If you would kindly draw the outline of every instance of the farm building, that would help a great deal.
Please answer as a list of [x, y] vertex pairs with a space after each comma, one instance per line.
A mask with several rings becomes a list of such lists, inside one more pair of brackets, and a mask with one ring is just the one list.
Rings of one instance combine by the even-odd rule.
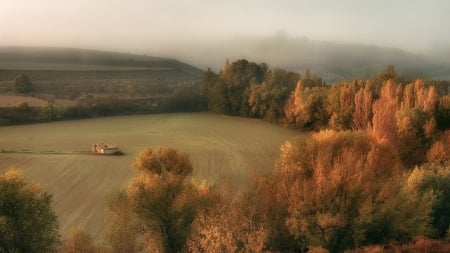
[[98, 154], [111, 155], [120, 153], [120, 151], [117, 145], [106, 144], [102, 143], [97, 143], [92, 146], [92, 152]]

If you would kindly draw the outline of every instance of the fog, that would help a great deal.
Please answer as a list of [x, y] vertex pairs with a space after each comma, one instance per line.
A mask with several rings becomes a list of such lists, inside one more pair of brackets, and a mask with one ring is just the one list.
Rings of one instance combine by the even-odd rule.
[[[266, 61], [275, 66], [298, 68], [306, 65], [320, 69], [324, 64], [349, 61], [342, 66], [361, 66], [362, 59], [375, 61], [370, 68], [395, 60], [395, 55], [406, 61], [436, 61], [448, 63], [450, 54], [450, 36], [448, 32], [450, 24], [450, 2], [445, 0], [424, 1], [406, 0], [389, 1], [385, 0], [371, 2], [354, 0], [332, 1], [299, 1], [295, 0], [277, 1], [265, 0], [227, 1], [177, 0], [135, 0], [126, 2], [118, 0], [81, 0], [77, 1], [61, 0], [0, 0], [0, 46], [42, 46], [92, 49], [177, 58], [202, 68], [211, 67], [218, 70], [225, 59], [247, 58], [259, 61]], [[415, 63], [405, 68], [416, 68]]]

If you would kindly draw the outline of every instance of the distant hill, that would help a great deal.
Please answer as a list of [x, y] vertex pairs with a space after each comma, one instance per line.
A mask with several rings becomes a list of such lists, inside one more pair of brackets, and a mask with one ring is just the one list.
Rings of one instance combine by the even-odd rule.
[[[353, 43], [314, 40], [303, 37], [293, 38], [281, 33], [275, 36], [267, 37], [238, 37], [224, 41], [199, 44], [184, 45], [184, 50], [171, 55], [171, 48], [180, 48], [170, 44], [163, 53], [203, 67], [211, 67], [216, 71], [222, 68], [225, 59], [235, 60], [244, 58], [252, 61], [268, 63], [272, 67], [280, 67], [301, 73], [306, 68], [310, 68], [313, 73], [318, 73], [328, 82], [338, 82], [343, 79], [364, 78], [372, 77], [378, 72], [382, 71], [390, 64], [394, 65], [399, 73], [411, 78], [418, 77], [424, 77], [438, 79], [450, 79], [450, 50], [446, 52], [435, 52], [431, 55], [413, 53], [400, 49]], [[208, 58], [197, 57], [199, 55], [208, 55]]]
[[68, 48], [34, 47], [0, 47], [0, 62], [10, 62], [17, 66], [17, 63], [37, 63], [81, 65], [93, 65], [121, 67], [151, 68], [154, 69], [177, 69], [186, 72], [188, 72], [194, 76], [201, 76], [202, 70], [174, 59], [160, 58], [143, 55], [139, 55], [124, 53], [111, 52], [92, 50]]

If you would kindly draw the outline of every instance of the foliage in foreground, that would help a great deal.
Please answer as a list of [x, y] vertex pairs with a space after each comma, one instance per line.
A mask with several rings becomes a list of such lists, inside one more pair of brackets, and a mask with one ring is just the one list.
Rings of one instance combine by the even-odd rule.
[[0, 176], [0, 252], [5, 253], [13, 252], [18, 253], [38, 252], [46, 253], [55, 251], [59, 243], [59, 239], [57, 217], [51, 209], [51, 195], [43, 191], [36, 185], [27, 181], [19, 171], [15, 170], [10, 170]]
[[144, 150], [137, 158], [134, 166], [141, 173], [129, 185], [128, 191], [120, 194], [109, 206], [111, 217], [107, 239], [111, 252], [120, 252], [125, 249], [129, 252], [305, 252], [311, 249], [326, 249], [334, 253], [376, 244], [400, 244], [409, 242], [418, 236], [428, 236], [442, 239], [447, 235], [449, 216], [445, 211], [449, 194], [448, 168], [444, 166], [430, 167], [425, 166], [411, 170], [406, 170], [398, 153], [389, 142], [379, 141], [369, 133], [327, 130], [316, 133], [309, 137], [282, 146], [279, 161], [270, 174], [254, 176], [246, 191], [237, 192], [227, 187], [217, 188], [186, 178], [193, 169], [187, 156], [172, 149]]
[[157, 151], [147, 148], [137, 157], [133, 167], [141, 173], [129, 185], [127, 192], [121, 193], [109, 206], [112, 217], [107, 237], [112, 252], [143, 252], [178, 252], [182, 250], [189, 234], [192, 222], [199, 211], [210, 203], [211, 191], [207, 185], [187, 180], [187, 176], [191, 173], [193, 168], [186, 154], [180, 154], [175, 149], [161, 148]]

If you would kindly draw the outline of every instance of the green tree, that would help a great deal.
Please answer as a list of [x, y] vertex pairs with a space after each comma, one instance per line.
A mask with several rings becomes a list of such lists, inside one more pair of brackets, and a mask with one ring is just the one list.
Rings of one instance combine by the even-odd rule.
[[177, 84], [173, 89], [171, 96], [167, 97], [163, 106], [165, 112], [192, 112], [205, 111], [207, 108], [207, 102], [205, 97], [201, 94], [200, 87], [196, 84]]
[[[432, 120], [430, 114], [418, 109], [412, 109], [410, 110], [401, 110], [397, 112], [398, 151], [402, 160], [404, 165], [410, 168], [423, 162], [426, 160], [426, 154], [432, 143], [432, 136], [428, 134], [425, 125]], [[430, 132], [432, 132], [431, 128]]]
[[22, 113], [27, 113], [31, 112], [32, 109], [31, 108], [28, 104], [29, 103], [23, 102], [22, 102], [18, 104], [15, 108], [16, 111]]
[[27, 182], [19, 171], [15, 170], [10, 170], [0, 176], [0, 252], [5, 253], [13, 252], [20, 253], [38, 252], [46, 253], [55, 251], [59, 243], [57, 218], [51, 209], [51, 195], [41, 190], [37, 185]]
[[437, 127], [442, 130], [449, 129], [450, 129], [450, 95], [446, 95], [446, 96], [441, 97], [439, 102], [438, 107], [436, 114]]
[[389, 64], [385, 71], [377, 74], [376, 79], [377, 82], [382, 83], [389, 80], [393, 80], [393, 81], [397, 79], [397, 74], [394, 66]]
[[349, 83], [342, 83], [338, 85], [334, 85], [330, 90], [328, 94], [328, 99], [329, 103], [328, 108], [329, 114], [332, 115], [330, 119], [329, 125], [332, 129], [339, 130], [346, 130], [351, 129], [352, 124], [355, 111], [355, 95], [357, 91], [357, 85], [356, 81]]
[[33, 86], [28, 76], [23, 73], [22, 73], [14, 79], [14, 91], [17, 93], [28, 93], [32, 91], [33, 91]]
[[248, 101], [250, 93], [249, 89], [252, 84], [262, 83], [268, 71], [268, 67], [265, 63], [259, 64], [242, 59], [226, 65], [220, 74], [220, 80], [222, 80], [226, 87], [225, 95], [220, 94], [227, 99], [228, 108], [227, 109], [227, 114], [246, 116], [248, 117], [250, 113], [250, 108]]
[[249, 105], [251, 109], [251, 117], [263, 118], [269, 121], [274, 122], [280, 121], [284, 115], [284, 106], [294, 88], [296, 83], [299, 78], [299, 75], [291, 72], [288, 72], [282, 69], [276, 69], [269, 72], [263, 83], [259, 84], [252, 84], [250, 87]]
[[60, 107], [53, 103], [48, 103], [47, 105], [41, 108], [41, 115], [47, 120], [55, 120], [62, 119], [64, 115], [64, 111], [63, 108]]
[[432, 190], [436, 195], [436, 200], [433, 204], [432, 213], [432, 219], [431, 224], [434, 231], [431, 236], [435, 238], [444, 239], [446, 236], [450, 238], [449, 230], [450, 226], [450, 212], [449, 214], [450, 206], [450, 166], [448, 165], [441, 166], [431, 165], [422, 166], [421, 171], [424, 174], [422, 183], [420, 188], [424, 191], [428, 191]]

